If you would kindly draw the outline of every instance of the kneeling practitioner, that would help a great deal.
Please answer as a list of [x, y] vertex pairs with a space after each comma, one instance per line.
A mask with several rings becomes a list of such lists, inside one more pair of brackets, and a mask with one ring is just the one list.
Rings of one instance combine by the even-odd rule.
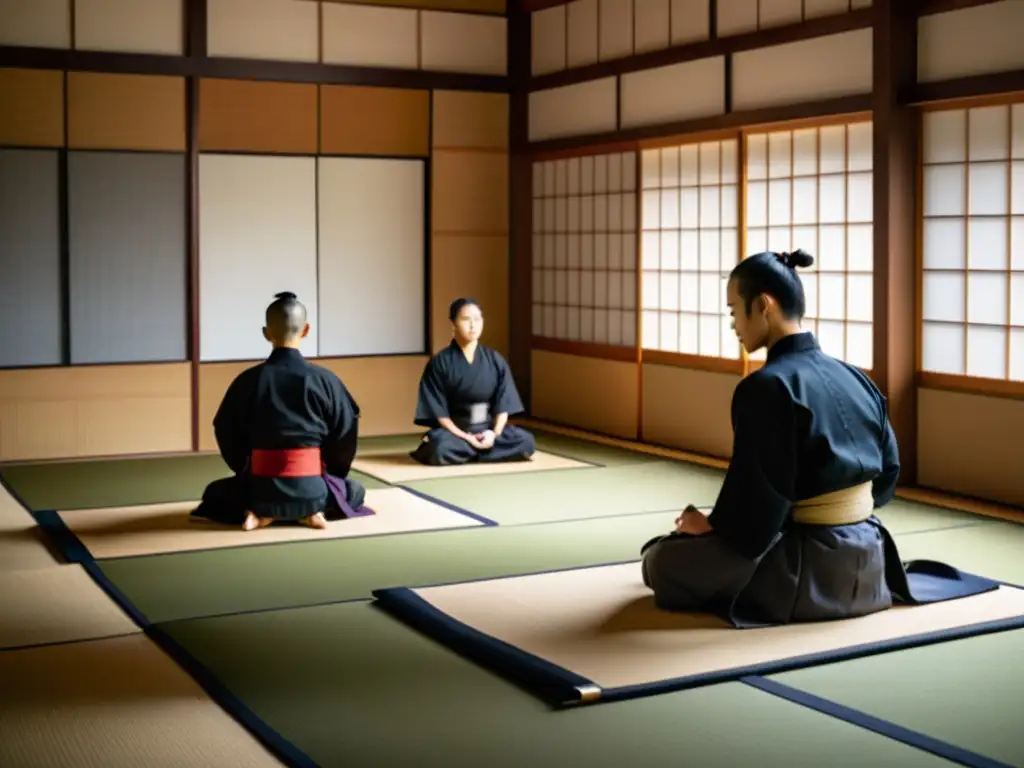
[[307, 362], [299, 350], [300, 341], [310, 333], [306, 309], [293, 293], [280, 293], [267, 309], [263, 335], [274, 347], [266, 361], [242, 372], [231, 384], [214, 418], [214, 429], [221, 456], [235, 475], [209, 483], [193, 516], [254, 530], [277, 521], [295, 521], [313, 528], [325, 528], [327, 520], [373, 514], [363, 506], [365, 488], [348, 476], [357, 448], [359, 407], [337, 375], [327, 369]]
[[453, 325], [453, 342], [429, 361], [421, 377], [414, 422], [429, 429], [418, 447], [410, 454], [415, 460], [427, 465], [447, 465], [474, 462], [500, 462], [529, 460], [535, 452], [535, 441], [531, 432], [507, 423], [508, 417], [524, 410], [508, 363], [498, 352], [479, 343], [483, 327], [483, 317], [479, 305], [471, 299], [461, 298], [451, 304], [449, 317]]
[[[873, 511], [893, 499], [900, 470], [897, 442], [887, 414], [887, 401], [863, 371], [823, 353], [814, 336], [799, 327], [805, 308], [804, 290], [795, 269], [812, 265], [813, 257], [799, 250], [791, 254], [761, 253], [741, 261], [730, 276], [726, 292], [737, 337], [749, 353], [767, 347], [767, 363], [738, 383], [732, 402], [733, 454], [721, 491], [708, 518], [691, 505], [677, 521], [676, 532], [650, 541], [643, 549], [642, 575], [658, 606], [670, 610], [715, 612], [739, 627], [857, 617], [886, 609], [896, 601], [908, 603], [934, 602], [992, 589], [944, 564], [924, 561], [903, 566], [893, 539]], [[923, 573], [914, 577], [928, 579], [927, 595], [912, 593], [909, 574], [916, 565]]]

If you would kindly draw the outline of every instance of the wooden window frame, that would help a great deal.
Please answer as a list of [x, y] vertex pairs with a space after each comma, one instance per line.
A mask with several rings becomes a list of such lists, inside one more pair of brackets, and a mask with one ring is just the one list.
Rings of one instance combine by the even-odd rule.
[[[917, 387], [978, 395], [1024, 400], [1024, 381], [1009, 380], [1012, 331], [1018, 327], [1011, 324], [1009, 314], [1012, 310], [1012, 244], [1010, 233], [1014, 216], [1012, 212], [1012, 151], [1008, 154], [1007, 203], [1008, 209], [1006, 214], [1008, 261], [1006, 269], [1000, 273], [1007, 276], [1007, 321], [1006, 356], [1007, 378], [997, 379], [960, 374], [953, 374], [925, 371], [923, 367], [924, 337], [924, 206], [924, 180], [926, 164], [924, 160], [924, 119], [926, 113], [964, 111], [969, 122], [969, 110], [987, 107], [1024, 105], [1024, 93], [1013, 93], [939, 101], [918, 105], [916, 130], [918, 139], [915, 186], [915, 270], [916, 284], [915, 331], [915, 374]], [[965, 320], [959, 324], [964, 328], [965, 370], [967, 363], [967, 329], [970, 324], [967, 319], [965, 306]], [[965, 134], [965, 140], [968, 144], [962, 164], [967, 172], [969, 165], [969, 127]], [[960, 271], [967, 278], [971, 271], [966, 259], [970, 255], [965, 252], [965, 267]], [[961, 219], [966, 227], [970, 217], [967, 207]], [[1013, 126], [1011, 121], [1008, 138], [1011, 143]], [[965, 178], [965, 197], [969, 187]]]

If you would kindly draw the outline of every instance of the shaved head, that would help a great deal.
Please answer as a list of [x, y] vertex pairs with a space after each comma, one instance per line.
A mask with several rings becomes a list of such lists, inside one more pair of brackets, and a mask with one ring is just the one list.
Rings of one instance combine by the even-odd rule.
[[277, 293], [275, 301], [268, 306], [266, 311], [264, 335], [271, 341], [275, 343], [295, 343], [304, 336], [307, 329], [307, 311], [304, 305], [299, 301], [294, 293], [288, 292]]

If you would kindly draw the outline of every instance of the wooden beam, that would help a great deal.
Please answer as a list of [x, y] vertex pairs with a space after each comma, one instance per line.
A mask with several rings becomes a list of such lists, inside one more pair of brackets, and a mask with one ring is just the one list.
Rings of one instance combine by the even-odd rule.
[[722, 56], [856, 30], [869, 28], [874, 20], [871, 7], [843, 14], [810, 20], [804, 23], [772, 28], [663, 49], [537, 76], [530, 79], [530, 91], [542, 90], [691, 61]]
[[899, 100], [899, 93], [915, 82], [917, 54], [917, 20], [911, 4], [903, 0], [875, 0], [873, 123], [874, 196], [874, 293], [874, 379], [888, 400], [890, 418], [899, 444], [901, 463], [901, 484], [915, 484], [917, 474], [917, 389], [916, 385], [917, 309], [916, 219], [917, 177], [917, 124], [914, 111]]
[[531, 64], [531, 26], [530, 15], [517, 0], [510, 0], [508, 23], [509, 72], [511, 84], [509, 137], [510, 141], [509, 248], [509, 292], [510, 338], [509, 362], [527, 413], [531, 406], [532, 272], [532, 158], [526, 149], [528, 141], [528, 86]]
[[[75, 71], [152, 75], [167, 75], [344, 85], [357, 85], [417, 89], [461, 90], [484, 92], [509, 92], [510, 79], [502, 76], [336, 65], [307, 62], [294, 62], [231, 58], [209, 58], [201, 54], [181, 56], [0, 46], [0, 67], [13, 67]], [[188, 40], [190, 49], [194, 38], [205, 45], [205, 34], [190, 32]]]
[[974, 99], [1007, 94], [1024, 93], [1024, 69], [983, 74], [940, 81], [909, 84], [900, 91], [900, 103], [910, 106], [915, 106], [966, 99]]
[[844, 97], [806, 103], [733, 112], [695, 119], [633, 128], [598, 134], [592, 134], [547, 140], [529, 143], [528, 148], [533, 153], [557, 152], [606, 145], [623, 145], [627, 143], [647, 141], [673, 136], [677, 136], [767, 125], [829, 116], [869, 112], [874, 104], [870, 94]]

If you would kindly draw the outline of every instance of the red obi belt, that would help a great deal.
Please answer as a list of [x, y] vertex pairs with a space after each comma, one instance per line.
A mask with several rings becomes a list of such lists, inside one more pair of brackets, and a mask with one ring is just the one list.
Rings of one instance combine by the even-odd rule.
[[285, 478], [322, 476], [323, 472], [323, 465], [319, 446], [304, 448], [280, 449], [273, 450], [257, 449], [251, 452], [250, 472], [253, 476], [260, 477]]

